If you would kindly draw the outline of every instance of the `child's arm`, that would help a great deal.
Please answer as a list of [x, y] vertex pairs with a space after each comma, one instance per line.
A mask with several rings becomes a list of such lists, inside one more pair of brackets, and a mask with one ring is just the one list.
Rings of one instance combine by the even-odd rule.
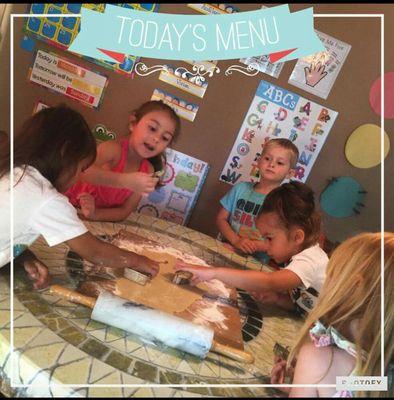
[[288, 292], [263, 291], [260, 291], [251, 293], [256, 300], [264, 304], [274, 304], [284, 309], [291, 311], [295, 310], [295, 306]]
[[228, 218], [230, 214], [224, 207], [221, 207], [218, 214], [216, 219], [216, 223], [217, 227], [223, 236], [233, 245], [238, 241], [239, 237], [233, 230], [231, 226], [228, 221]]
[[91, 183], [95, 185], [99, 185], [110, 186], [118, 188], [127, 188], [140, 193], [149, 193], [156, 189], [155, 188], [159, 178], [155, 177], [143, 172], [120, 173], [111, 171], [119, 162], [121, 155], [121, 146], [118, 142], [112, 141], [108, 141], [100, 144], [97, 149], [97, 156], [94, 164], [85, 171], [80, 176], [81, 181]]
[[264, 290], [283, 291], [303, 285], [301, 279], [293, 272], [286, 269], [269, 273], [267, 272], [247, 270], [239, 270], [231, 268], [217, 267], [204, 267], [178, 262], [173, 269], [189, 271], [193, 274], [192, 282], [196, 284], [203, 281], [208, 281], [214, 279], [218, 279], [230, 286], [246, 290], [251, 292]]
[[118, 248], [118, 247], [100, 240], [94, 236], [89, 232], [87, 232], [66, 242], [70, 248], [85, 259], [95, 264], [111, 268], [131, 268], [144, 273], [149, 273], [152, 277], [156, 276], [159, 270], [159, 264], [144, 256]]
[[[129, 197], [122, 206], [117, 207], [105, 208], [96, 208], [94, 207], [93, 211], [88, 214], [90, 215], [85, 215], [86, 219], [94, 221], [108, 221], [112, 222], [121, 221], [125, 220], [137, 207], [142, 196], [137, 193], [135, 193]], [[81, 207], [82, 209], [82, 202]]]
[[216, 224], [219, 230], [226, 239], [236, 248], [244, 252], [244, 253], [251, 254], [258, 251], [257, 246], [257, 241], [246, 238], [242, 238], [236, 233], [234, 231], [228, 221], [228, 218], [230, 214], [224, 207], [221, 207], [216, 219]]
[[[316, 384], [320, 382], [324, 376], [329, 372], [332, 355], [332, 348], [328, 347], [315, 347], [311, 341], [307, 341], [301, 348], [298, 355], [294, 373], [293, 384]], [[290, 392], [289, 397], [319, 397], [318, 387], [292, 387]]]

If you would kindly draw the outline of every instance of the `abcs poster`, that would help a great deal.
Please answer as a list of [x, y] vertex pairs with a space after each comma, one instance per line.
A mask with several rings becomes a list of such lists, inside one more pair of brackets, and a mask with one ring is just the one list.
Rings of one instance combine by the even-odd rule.
[[263, 80], [259, 85], [234, 144], [220, 177], [221, 181], [233, 184], [244, 181], [255, 182], [259, 181], [259, 173], [257, 165], [264, 143], [273, 138], [288, 138], [298, 147], [300, 156], [296, 168], [295, 180], [305, 182], [332, 127], [338, 114], [337, 112]]

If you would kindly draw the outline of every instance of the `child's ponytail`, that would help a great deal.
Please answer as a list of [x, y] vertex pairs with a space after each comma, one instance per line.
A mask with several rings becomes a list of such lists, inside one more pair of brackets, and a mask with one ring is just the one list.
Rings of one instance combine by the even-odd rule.
[[278, 215], [279, 219], [286, 229], [290, 229], [293, 226], [299, 226], [305, 231], [304, 249], [318, 242], [321, 230], [321, 221], [320, 214], [316, 211], [315, 206], [314, 193], [306, 184], [295, 181], [288, 182], [290, 183], [283, 184], [269, 193], [264, 202], [261, 210], [261, 214], [273, 212]]

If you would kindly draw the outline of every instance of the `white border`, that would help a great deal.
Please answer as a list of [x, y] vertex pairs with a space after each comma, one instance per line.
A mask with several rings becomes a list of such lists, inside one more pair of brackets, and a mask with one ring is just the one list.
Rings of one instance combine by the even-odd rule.
[[[10, 213], [10, 232], [11, 260], [10, 283], [10, 350], [10, 364], [11, 368], [10, 385], [13, 388], [42, 387], [44, 385], [36, 385], [32, 384], [24, 385], [19, 384], [13, 385], [14, 379], [14, 315], [13, 311], [14, 305], [14, 298], [13, 294], [14, 282], [13, 237], [13, 218], [14, 214], [13, 199], [13, 188], [14, 184], [13, 167], [14, 108], [13, 98], [14, 92], [14, 56], [13, 52], [14, 42], [14, 17], [65, 17], [65, 14], [12, 14], [9, 15], [11, 20], [10, 27], [10, 133], [10, 149], [11, 153], [10, 162], [10, 200], [11, 204]], [[384, 14], [314, 14], [314, 17], [340, 17], [351, 18], [353, 17], [380, 18], [381, 26], [381, 377], [384, 377]], [[116, 384], [112, 385], [94, 384], [49, 384], [49, 387], [70, 387], [74, 388], [97, 387], [147, 387], [160, 388], [164, 387], [175, 388], [201, 387], [253, 387], [251, 388], [271, 387], [336, 387], [336, 385], [322, 384], [262, 384], [260, 385], [240, 384], [157, 384], [133, 385], [129, 384], [123, 385]], [[66, 14], [70, 17], [80, 17], [80, 14]]]

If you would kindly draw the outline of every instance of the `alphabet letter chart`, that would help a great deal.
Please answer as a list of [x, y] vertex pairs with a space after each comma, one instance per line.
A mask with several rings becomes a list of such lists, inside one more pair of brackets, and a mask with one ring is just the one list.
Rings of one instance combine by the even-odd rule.
[[339, 113], [270, 83], [262, 80], [258, 87], [254, 98], [248, 111], [220, 177], [221, 181], [233, 184], [244, 181], [257, 182], [259, 178], [258, 161], [264, 145], [269, 139], [280, 138], [286, 138], [292, 141], [297, 147], [299, 151], [299, 158], [296, 168], [295, 180], [305, 182], [328, 135]]

